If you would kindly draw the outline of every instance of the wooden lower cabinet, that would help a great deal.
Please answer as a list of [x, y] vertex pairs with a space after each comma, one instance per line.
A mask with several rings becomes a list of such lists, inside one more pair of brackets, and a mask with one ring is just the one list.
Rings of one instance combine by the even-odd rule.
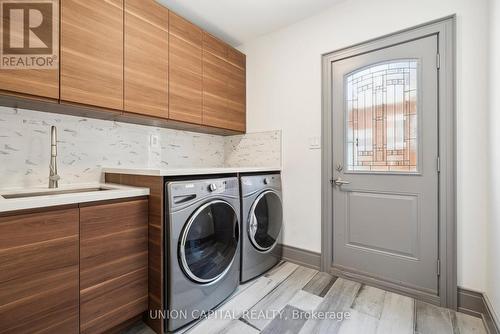
[[130, 201], [110, 202], [95, 205], [81, 206], [80, 211], [80, 333], [101, 333], [118, 325], [127, 320], [145, 312], [148, 308], [148, 199], [139, 199]]
[[148, 198], [134, 198], [129, 199], [17, 212], [10, 214], [0, 214], [0, 334], [45, 333], [49, 334], [104, 333], [144, 313], [148, 308]]
[[78, 277], [78, 231], [79, 211], [77, 206], [68, 208], [0, 216], [0, 333], [13, 333], [17, 334], [26, 333], [78, 333], [78, 302], [79, 298]]
[[[155, 311], [160, 310], [164, 310], [166, 301], [164, 299], [165, 292], [164, 287], [164, 256], [163, 252], [164, 238], [164, 189], [165, 184], [162, 176], [129, 175], [123, 174], [115, 174], [105, 173], [105, 181], [108, 183], [113, 183], [138, 187], [145, 187], [150, 189], [148, 208], [149, 214], [148, 220], [149, 232], [149, 261], [148, 265], [149, 269], [148, 274], [149, 306], [149, 310]], [[148, 325], [157, 333], [164, 333], [164, 322], [159, 316], [153, 319], [148, 317], [146, 320]]]

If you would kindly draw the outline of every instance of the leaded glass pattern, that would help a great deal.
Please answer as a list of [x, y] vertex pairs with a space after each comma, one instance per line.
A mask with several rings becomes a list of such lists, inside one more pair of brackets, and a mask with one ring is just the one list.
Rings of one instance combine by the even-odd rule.
[[417, 86], [418, 61], [413, 59], [405, 59], [381, 63], [350, 73], [345, 79], [346, 94], [347, 146], [347, 171], [384, 172], [418, 172], [418, 137]]

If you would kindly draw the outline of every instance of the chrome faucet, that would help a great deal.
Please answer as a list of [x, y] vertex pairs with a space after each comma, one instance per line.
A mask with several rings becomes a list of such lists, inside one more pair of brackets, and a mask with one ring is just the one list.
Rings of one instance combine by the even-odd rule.
[[56, 159], [57, 155], [57, 129], [54, 125], [51, 128], [51, 155], [49, 167], [49, 188], [58, 188], [58, 182], [60, 178], [60, 177], [57, 173], [57, 163]]

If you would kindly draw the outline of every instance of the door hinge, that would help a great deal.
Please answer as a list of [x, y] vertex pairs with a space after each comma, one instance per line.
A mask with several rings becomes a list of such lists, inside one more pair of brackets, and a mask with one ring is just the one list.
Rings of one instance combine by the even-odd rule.
[[440, 68], [440, 55], [438, 52], [436, 55], [436, 66], [439, 71]]
[[438, 258], [437, 263], [437, 276], [440, 276], [441, 272], [441, 268], [440, 261]]
[[440, 158], [438, 155], [436, 163], [437, 172], [439, 173], [441, 168], [439, 167], [441, 167], [440, 164]]

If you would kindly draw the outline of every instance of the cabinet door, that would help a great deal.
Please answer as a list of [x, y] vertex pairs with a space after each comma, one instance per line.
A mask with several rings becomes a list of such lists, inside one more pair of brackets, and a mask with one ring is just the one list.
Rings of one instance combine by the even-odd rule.
[[223, 59], [205, 50], [203, 52], [203, 124], [214, 127], [225, 128], [227, 127], [227, 106], [228, 98], [227, 72], [226, 61]]
[[202, 32], [199, 28], [170, 11], [169, 21], [169, 118], [173, 120], [187, 122], [197, 124], [201, 124], [202, 116]]
[[[46, 45], [52, 48], [52, 53], [55, 57], [49, 55], [39, 54], [45, 60], [49, 59], [53, 62], [51, 67], [46, 69], [24, 69], [20, 68], [12, 69], [0, 68], [0, 90], [30, 95], [55, 99], [59, 99], [59, 61], [58, 57], [59, 41], [59, 0], [50, 0], [52, 13], [53, 15], [51, 24], [42, 24], [37, 30], [38, 36], [32, 33], [26, 36], [17, 36], [20, 41], [25, 45], [27, 44], [24, 38], [29, 40], [28, 44], [35, 43], [40, 43], [39, 36], [51, 36], [51, 45]], [[23, 27], [22, 21], [25, 16], [21, 16], [16, 20], [18, 24], [10, 21], [12, 17], [6, 13], [3, 17], [3, 21], [4, 27], [12, 26], [12, 24]], [[43, 17], [43, 23], [51, 18]], [[10, 34], [11, 37], [16, 36], [11, 29]], [[14, 56], [13, 61], [19, 59]], [[15, 5], [16, 1], [11, 3]], [[16, 16], [12, 16], [14, 20]], [[44, 39], [41, 43], [45, 43]], [[23, 57], [27, 55], [19, 55]]]
[[122, 110], [123, 106], [123, 0], [61, 0], [61, 100], [107, 108]]
[[203, 32], [203, 50], [211, 53], [223, 59], [226, 59], [228, 54], [228, 50], [229, 48], [227, 44], [206, 32]]
[[80, 333], [101, 333], [122, 323], [140, 314], [148, 309], [148, 199], [143, 199], [120, 202], [112, 202], [97, 204], [81, 205], [80, 212]]
[[168, 10], [153, 0], [125, 0], [125, 25], [124, 38], [125, 44], [124, 65], [124, 110], [130, 112], [165, 118], [168, 118]]
[[246, 69], [246, 58], [245, 54], [244, 54], [239, 51], [235, 49], [230, 47], [229, 49], [228, 47], [228, 53], [227, 60], [234, 65], [242, 69]]
[[209, 126], [237, 131], [241, 132], [245, 132], [246, 126], [246, 95], [245, 56], [238, 51], [230, 47], [223, 42], [210, 35], [205, 33], [203, 39], [203, 124]]
[[0, 90], [17, 93], [25, 94], [35, 96], [55, 99], [59, 99], [59, 73], [58, 69], [29, 69], [31, 70], [0, 69]]
[[226, 116], [227, 126], [230, 129], [238, 131], [245, 132], [246, 128], [246, 78], [245, 69], [234, 65], [231, 63], [227, 63], [227, 68], [228, 86], [227, 84], [228, 103]]
[[78, 333], [78, 300], [79, 296], [78, 279], [78, 208], [20, 214], [0, 217], [0, 333]]

